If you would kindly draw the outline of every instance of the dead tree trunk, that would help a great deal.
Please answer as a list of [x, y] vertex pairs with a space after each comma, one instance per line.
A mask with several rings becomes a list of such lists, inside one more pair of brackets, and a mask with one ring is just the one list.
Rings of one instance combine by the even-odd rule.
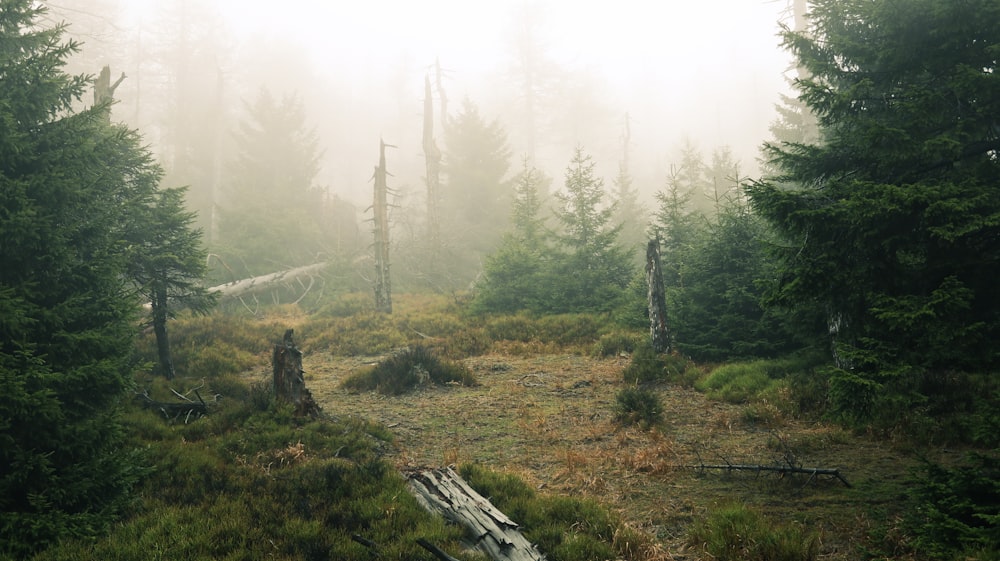
[[110, 123], [111, 111], [111, 106], [114, 100], [114, 92], [121, 83], [126, 77], [124, 73], [112, 84], [110, 66], [104, 66], [95, 81], [94, 86], [94, 106], [100, 108], [104, 113], [105, 120]]
[[433, 256], [437, 257], [440, 246], [440, 227], [439, 212], [440, 182], [440, 169], [442, 154], [435, 141], [433, 134], [434, 111], [430, 77], [425, 75], [424, 119], [422, 144], [425, 157], [425, 163], [427, 190], [427, 210], [428, 242]]
[[653, 239], [648, 242], [646, 256], [646, 274], [648, 293], [648, 313], [650, 321], [650, 332], [652, 347], [657, 353], [668, 353], [672, 351], [666, 313], [665, 292], [661, 264], [659, 244], [659, 240]]
[[462, 526], [476, 547], [495, 560], [526, 561], [543, 561], [545, 557], [518, 531], [518, 525], [470, 487], [459, 475], [449, 468], [419, 470], [408, 474], [408, 485], [420, 504], [429, 511], [440, 514], [450, 521]]
[[375, 180], [373, 209], [374, 213], [375, 263], [375, 275], [374, 286], [376, 310], [386, 313], [392, 313], [390, 268], [389, 259], [389, 243], [388, 198], [387, 176], [385, 152], [386, 144], [380, 140], [380, 153], [379, 164], [374, 173]]
[[282, 343], [275, 345], [273, 353], [273, 382], [276, 399], [292, 403], [295, 409], [296, 415], [316, 416], [321, 410], [314, 400], [310, 392], [305, 386], [302, 365], [302, 353], [296, 348], [292, 338], [293, 330], [289, 329], [285, 332]]
[[159, 366], [159, 370], [168, 379], [172, 379], [176, 376], [172, 361], [167, 330], [168, 310], [168, 299], [166, 287], [158, 282], [153, 286], [151, 307], [153, 327], [156, 341]]

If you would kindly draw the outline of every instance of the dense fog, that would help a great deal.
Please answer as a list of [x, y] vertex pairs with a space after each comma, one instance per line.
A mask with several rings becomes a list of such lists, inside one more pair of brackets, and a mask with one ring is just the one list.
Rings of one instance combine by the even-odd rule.
[[[198, 199], [199, 173], [175, 168], [182, 165], [175, 152], [185, 145], [199, 151], [214, 150], [225, 161], [232, 133], [246, 108], [264, 87], [277, 99], [290, 94], [301, 98], [308, 126], [315, 129], [322, 154], [316, 181], [333, 194], [363, 208], [371, 203], [371, 174], [380, 138], [398, 147], [388, 155], [392, 186], [417, 199], [423, 188], [421, 133], [424, 77], [432, 77], [438, 123], [442, 90], [453, 113], [468, 99], [487, 122], [495, 119], [508, 134], [513, 162], [530, 155], [535, 166], [559, 181], [576, 145], [592, 155], [609, 185], [626, 153], [635, 188], [644, 199], [661, 188], [671, 164], [678, 165], [683, 147], [695, 148], [709, 159], [713, 150], [728, 145], [744, 176], [757, 173], [758, 147], [768, 138], [780, 92], [786, 92], [790, 56], [778, 46], [779, 21], [790, 25], [789, 1], [719, 0], [708, 2], [571, 2], [567, 0], [476, 2], [451, 0], [350, 2], [300, 1], [281, 4], [235, 0], [64, 0], [50, 4], [52, 20], [69, 22], [69, 34], [83, 43], [82, 51], [71, 60], [72, 71], [96, 74], [103, 65], [111, 65], [113, 78], [127, 74], [115, 94], [114, 118], [139, 129], [162, 160], [170, 178], [192, 185], [192, 199]], [[534, 95], [532, 115], [526, 109], [526, 90]]]

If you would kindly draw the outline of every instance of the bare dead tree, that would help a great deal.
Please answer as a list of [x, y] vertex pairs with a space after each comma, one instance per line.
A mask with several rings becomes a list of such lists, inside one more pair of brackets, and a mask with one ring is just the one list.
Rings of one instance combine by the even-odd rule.
[[436, 143], [434, 136], [434, 111], [430, 77], [425, 75], [424, 117], [422, 145], [425, 157], [427, 192], [427, 234], [432, 254], [436, 256], [440, 248], [440, 225], [439, 212], [441, 152]]
[[386, 313], [392, 313], [390, 265], [389, 256], [390, 237], [388, 214], [388, 193], [385, 149], [388, 145], [380, 138], [380, 146], [379, 165], [375, 168], [374, 177], [374, 196], [373, 209], [374, 215], [375, 269], [374, 289], [376, 310]]
[[650, 321], [650, 330], [651, 342], [654, 350], [659, 353], [668, 353], [672, 350], [666, 314], [665, 292], [660, 255], [659, 239], [652, 239], [647, 243], [646, 262], [646, 271], [648, 302], [648, 313]]

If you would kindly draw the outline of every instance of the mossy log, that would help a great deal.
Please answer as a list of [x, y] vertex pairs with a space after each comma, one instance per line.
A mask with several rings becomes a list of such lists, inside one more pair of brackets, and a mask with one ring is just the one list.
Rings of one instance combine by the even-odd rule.
[[545, 557], [520, 533], [518, 525], [474, 490], [452, 468], [415, 470], [407, 473], [409, 488], [422, 506], [428, 511], [440, 514], [450, 521], [463, 527], [473, 546], [481, 550], [494, 560], [527, 561], [543, 561]]

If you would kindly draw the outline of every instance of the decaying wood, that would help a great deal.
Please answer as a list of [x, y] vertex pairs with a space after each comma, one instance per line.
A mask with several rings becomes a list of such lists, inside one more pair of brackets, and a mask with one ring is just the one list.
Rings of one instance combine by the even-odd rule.
[[821, 468], [777, 465], [724, 464], [701, 464], [686, 467], [697, 469], [706, 469], [736, 471], [773, 472], [783, 474], [795, 473], [796, 474], [808, 474], [810, 477], [807, 483], [818, 476], [831, 476], [836, 478], [849, 488], [853, 486], [839, 473], [839, 469], [833, 468]]
[[248, 294], [275, 288], [282, 284], [305, 277], [312, 277], [329, 264], [324, 262], [316, 263], [282, 271], [236, 281], [208, 288], [209, 293], [215, 293], [222, 297], [233, 298]]
[[305, 415], [314, 416], [320, 414], [320, 408], [305, 385], [302, 364], [302, 353], [296, 347], [292, 338], [294, 330], [290, 329], [285, 332], [282, 343], [275, 345], [273, 355], [273, 383], [276, 398], [293, 404], [297, 415]]
[[374, 287], [376, 311], [392, 313], [390, 265], [389, 258], [390, 237], [389, 233], [387, 171], [386, 165], [385, 150], [388, 145], [380, 139], [380, 148], [379, 165], [375, 168], [374, 177], [374, 199], [373, 203], [374, 223], [375, 278]]
[[465, 529], [473, 545], [495, 560], [526, 561], [541, 561], [545, 557], [520, 533], [518, 525], [474, 490], [451, 468], [415, 470], [407, 473], [408, 486], [421, 505], [429, 511], [440, 514], [450, 521], [460, 525]]
[[459, 561], [459, 560], [451, 556], [430, 542], [423, 538], [419, 538], [415, 541], [422, 547], [431, 553], [441, 561]]
[[183, 401], [177, 402], [163, 402], [152, 399], [145, 390], [141, 393], [136, 394], [146, 408], [153, 409], [161, 412], [166, 419], [179, 420], [182, 416], [186, 425], [193, 417], [195, 419], [208, 414], [208, 406], [196, 389], [194, 392], [199, 401], [194, 401], [172, 389], [170, 390]]
[[650, 321], [650, 333], [652, 348], [659, 353], [668, 353], [672, 351], [669, 330], [668, 330], [664, 283], [662, 273], [659, 243], [658, 238], [648, 241], [646, 256], [646, 270], [648, 305], [648, 313]]

